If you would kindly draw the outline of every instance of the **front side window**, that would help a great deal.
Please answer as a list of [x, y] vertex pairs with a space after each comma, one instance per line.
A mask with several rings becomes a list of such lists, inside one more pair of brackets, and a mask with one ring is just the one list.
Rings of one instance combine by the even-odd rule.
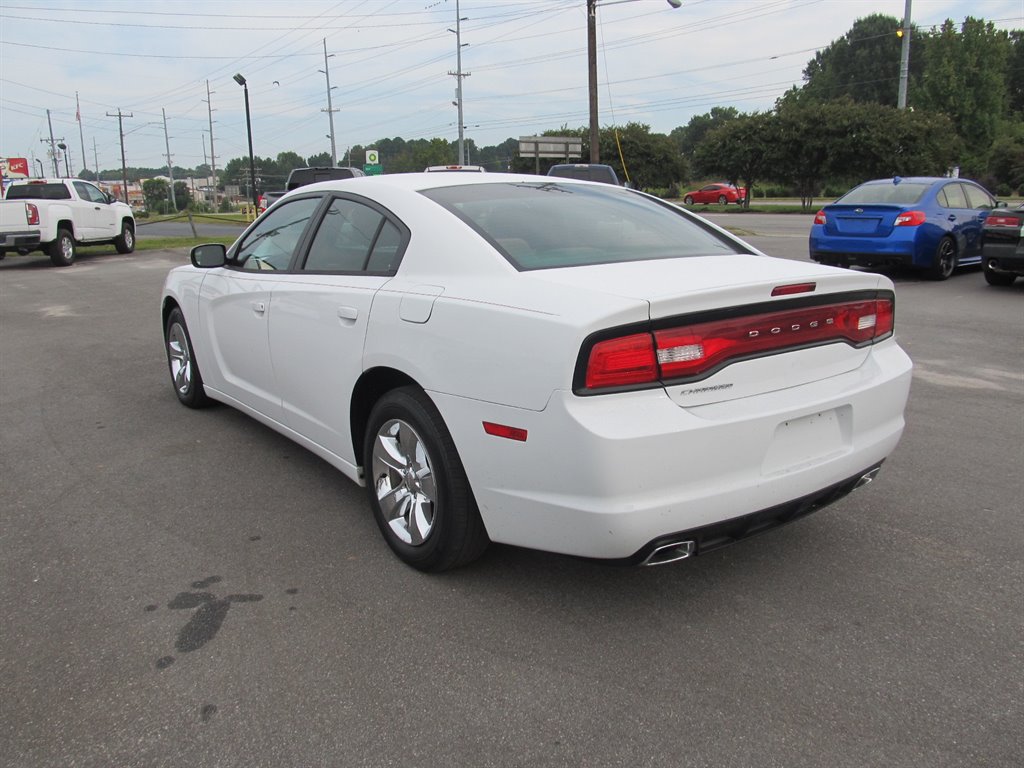
[[288, 268], [294, 253], [311, 218], [322, 201], [320, 196], [303, 198], [279, 205], [264, 215], [250, 232], [229, 261], [229, 266], [249, 270], [283, 270]]
[[75, 181], [74, 186], [80, 197], [84, 200], [96, 203], [107, 203], [106, 198], [100, 190], [92, 185], [81, 181]]
[[748, 252], [739, 244], [702, 225], [675, 207], [617, 187], [567, 184], [552, 181], [544, 183], [508, 183], [443, 187], [421, 191], [424, 195], [452, 212], [486, 239], [519, 270], [527, 270], [696, 256], [721, 255]]
[[981, 209], [986, 210], [995, 207], [996, 201], [982, 189], [972, 184], [961, 184], [967, 197], [967, 207], [975, 209]]

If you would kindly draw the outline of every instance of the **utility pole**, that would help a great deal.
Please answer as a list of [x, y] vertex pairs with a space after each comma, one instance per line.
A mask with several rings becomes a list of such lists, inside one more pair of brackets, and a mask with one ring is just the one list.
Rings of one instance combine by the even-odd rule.
[[[80, 136], [80, 142], [82, 153], [82, 158], [83, 170], [87, 171], [87, 157], [84, 144], [84, 138], [80, 110], [79, 96], [76, 90], [76, 120], [78, 124]], [[97, 179], [98, 177], [98, 167], [97, 169]]]
[[337, 167], [336, 143], [333, 117], [333, 113], [340, 110], [332, 108], [332, 101], [330, 79], [328, 65], [328, 57], [326, 45], [326, 38], [323, 39], [325, 67], [323, 71], [326, 77], [327, 95], [327, 109], [322, 111], [326, 111], [329, 116], [331, 151], [331, 161], [332, 167]]
[[210, 160], [213, 188], [213, 202], [215, 211], [218, 207], [217, 190], [217, 181], [214, 146], [214, 138], [212, 122], [212, 109], [211, 92], [209, 86], [209, 81], [206, 80], [207, 98], [209, 123], [210, 137]]
[[898, 109], [907, 109], [907, 95], [909, 72], [909, 64], [911, 29], [911, 6], [912, 0], [905, 0], [905, 10], [901, 33], [902, 40], [899, 87], [898, 94]]
[[40, 141], [44, 143], [49, 143], [50, 147], [50, 156], [53, 163], [54, 175], [55, 179], [60, 177], [56, 147], [57, 142], [64, 142], [63, 138], [58, 140], [54, 138], [52, 124], [51, 111], [46, 109], [49, 129], [49, 139], [41, 139]]
[[99, 180], [99, 170], [98, 155], [95, 137], [93, 141], [94, 155], [94, 163], [96, 170], [96, 177], [97, 183]]
[[589, 107], [589, 134], [590, 153], [589, 163], [594, 164], [599, 163], [599, 140], [598, 107], [596, 23], [596, 0], [587, 0], [587, 35], [588, 57], [588, 85]]
[[169, 139], [167, 129], [166, 109], [162, 108], [165, 137], [165, 142], [168, 170], [168, 174], [170, 181], [170, 198], [172, 205], [172, 213], [176, 213], [177, 211], [174, 189], [173, 169], [169, 146]]
[[122, 168], [122, 174], [124, 198], [124, 202], [130, 205], [129, 198], [124, 144], [123, 117], [133, 118], [133, 113], [123, 114], [119, 107], [116, 114], [106, 113], [108, 117], [117, 117], [119, 122], [119, 128]]
[[448, 71], [448, 74], [457, 78], [456, 99], [458, 118], [458, 165], [465, 165], [464, 134], [463, 99], [462, 80], [471, 75], [462, 71], [461, 56], [461, 48], [465, 46], [461, 42], [461, 21], [469, 18], [460, 16], [459, 0], [456, 0], [456, 28], [447, 30], [456, 34], [457, 46], [457, 72]]

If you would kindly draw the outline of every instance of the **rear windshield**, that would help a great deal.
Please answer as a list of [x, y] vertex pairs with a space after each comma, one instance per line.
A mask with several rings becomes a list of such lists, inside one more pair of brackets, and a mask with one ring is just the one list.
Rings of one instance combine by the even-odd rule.
[[288, 179], [286, 185], [288, 191], [310, 184], [320, 182], [352, 178], [357, 174], [350, 168], [310, 168], [292, 171]]
[[548, 175], [558, 177], [609, 183], [617, 183], [617, 178], [612, 168], [605, 166], [554, 166], [549, 170]]
[[16, 184], [8, 188], [5, 198], [9, 200], [24, 199], [56, 200], [71, 199], [70, 191], [65, 184], [51, 183], [36, 183], [32, 184]]
[[932, 185], [931, 183], [909, 182], [905, 181], [895, 185], [891, 180], [883, 182], [864, 184], [852, 190], [837, 200], [837, 204], [863, 205], [868, 204], [912, 205], [917, 203]]
[[484, 237], [520, 271], [621, 262], [750, 252], [675, 208], [619, 187], [575, 185], [553, 181], [546, 183], [512, 183], [452, 186], [426, 190], [421, 193], [456, 215]]

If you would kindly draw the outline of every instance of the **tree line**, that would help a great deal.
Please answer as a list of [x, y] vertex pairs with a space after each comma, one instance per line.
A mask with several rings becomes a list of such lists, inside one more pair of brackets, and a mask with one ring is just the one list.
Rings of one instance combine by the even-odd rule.
[[[808, 207], [815, 196], [836, 195], [865, 179], [901, 175], [943, 175], [955, 168], [1002, 196], [1024, 192], [1024, 30], [1000, 31], [990, 22], [968, 17], [960, 26], [949, 20], [934, 29], [910, 29], [911, 49], [907, 83], [908, 109], [897, 109], [902, 20], [875, 13], [857, 20], [846, 34], [816, 54], [803, 71], [804, 83], [783, 95], [769, 111], [742, 113], [731, 107], [717, 107], [666, 134], [656, 133], [643, 123], [603, 127], [600, 132], [600, 157], [634, 186], [668, 196], [680, 196], [690, 179], [718, 179], [744, 185], [750, 189], [799, 196]], [[338, 163], [362, 166], [367, 148], [378, 149], [386, 173], [419, 171], [428, 166], [455, 163], [457, 143], [440, 138], [408, 140], [396, 137], [380, 139], [369, 146], [355, 146]], [[470, 139], [465, 142], [467, 162], [494, 171], [545, 172], [555, 161], [519, 157], [517, 139], [511, 138], [495, 146], [479, 147]], [[258, 191], [282, 189], [290, 169], [307, 165], [331, 165], [327, 153], [306, 157], [285, 151], [274, 158], [256, 158]], [[238, 185], [246, 197], [249, 183], [249, 158], [233, 158], [219, 172], [219, 185]], [[589, 129], [562, 125], [543, 134], [580, 137], [585, 158], [589, 156]], [[175, 176], [209, 176], [208, 165], [193, 170], [175, 169]], [[129, 178], [136, 178], [163, 173], [162, 169], [129, 169]], [[120, 178], [120, 171], [107, 171], [101, 177]]]

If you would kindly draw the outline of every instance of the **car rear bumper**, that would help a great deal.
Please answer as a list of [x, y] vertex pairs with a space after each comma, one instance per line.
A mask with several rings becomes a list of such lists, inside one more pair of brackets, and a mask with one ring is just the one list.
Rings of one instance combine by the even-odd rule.
[[985, 243], [982, 256], [985, 267], [996, 272], [1006, 272], [1024, 276], [1024, 247], [1015, 243]]
[[[431, 393], [455, 438], [488, 533], [493, 541], [593, 558], [640, 562], [655, 548], [683, 532], [706, 530], [753, 515], [785, 523], [836, 499], [893, 451], [904, 428], [903, 411], [909, 391], [912, 363], [893, 340], [878, 345], [858, 369], [822, 380], [742, 399], [689, 408], [678, 407], [660, 390], [581, 398], [564, 391], [556, 392], [542, 413]], [[481, 421], [496, 422], [528, 430], [525, 443], [484, 435]], [[700, 535], [694, 554], [704, 551], [723, 536]], [[752, 525], [741, 523], [726, 538], [737, 538], [739, 529], [772, 527], [750, 518]]]
[[910, 240], [876, 238], [869, 241], [864, 238], [822, 237], [811, 237], [809, 246], [811, 259], [818, 262], [846, 265], [875, 266], [885, 264], [908, 266], [914, 266], [915, 254], [915, 243]]
[[40, 235], [39, 231], [16, 231], [12, 232], [0, 233], [0, 249], [5, 251], [34, 250], [40, 246]]

